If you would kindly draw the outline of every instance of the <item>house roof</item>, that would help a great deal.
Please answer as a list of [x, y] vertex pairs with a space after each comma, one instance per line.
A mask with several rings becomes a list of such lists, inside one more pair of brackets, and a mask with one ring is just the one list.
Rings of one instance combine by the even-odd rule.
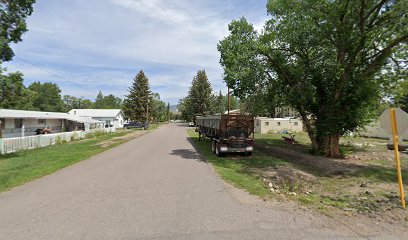
[[30, 111], [23, 110], [5, 109], [0, 109], [0, 118], [10, 118], [25, 119], [29, 118], [36, 119], [65, 119], [70, 121], [74, 121], [82, 123], [98, 123], [101, 122], [93, 119], [77, 116], [73, 116], [66, 113], [56, 112], [52, 112]]
[[8, 109], [0, 109], [0, 118], [25, 118], [46, 119], [64, 119], [68, 116], [67, 115], [66, 113], [55, 112], [51, 112], [31, 111], [20, 110]]
[[84, 117], [116, 117], [120, 114], [124, 115], [121, 109], [72, 109], [72, 110], [68, 112], [68, 114], [73, 115]]

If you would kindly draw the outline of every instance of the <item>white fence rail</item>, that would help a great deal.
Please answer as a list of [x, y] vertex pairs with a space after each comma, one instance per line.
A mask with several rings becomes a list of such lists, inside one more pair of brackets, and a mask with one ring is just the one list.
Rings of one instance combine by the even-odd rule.
[[67, 132], [52, 134], [41, 135], [24, 137], [0, 139], [0, 154], [5, 154], [14, 152], [22, 150], [32, 149], [42, 147], [53, 145], [57, 143], [62, 143], [85, 138], [89, 134], [94, 132], [103, 131], [108, 133], [115, 132], [117, 130], [113, 127], [111, 128], [98, 129], [87, 131], [81, 131]]

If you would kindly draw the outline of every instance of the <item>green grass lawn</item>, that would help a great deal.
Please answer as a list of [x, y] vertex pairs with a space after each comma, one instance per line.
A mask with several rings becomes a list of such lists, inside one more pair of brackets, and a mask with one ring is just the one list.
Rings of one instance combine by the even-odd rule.
[[[115, 133], [102, 135], [92, 138], [40, 148], [13, 153], [4, 155], [0, 155], [0, 192], [5, 191], [11, 188], [52, 173], [58, 170], [86, 159], [92, 156], [114, 147], [129, 140], [128, 138], [120, 138], [139, 130], [123, 130]], [[109, 141], [109, 144], [99, 144], [105, 141]]]

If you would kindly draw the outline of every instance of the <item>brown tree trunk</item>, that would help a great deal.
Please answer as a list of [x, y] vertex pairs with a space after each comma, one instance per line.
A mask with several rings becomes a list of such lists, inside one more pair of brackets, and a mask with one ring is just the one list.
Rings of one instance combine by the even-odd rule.
[[340, 141], [340, 135], [330, 135], [328, 136], [324, 136], [320, 138], [319, 137], [318, 144], [319, 152], [324, 154], [326, 157], [335, 158], [342, 158], [344, 157], [340, 150], [339, 139]]
[[306, 128], [306, 130], [310, 139], [312, 143], [312, 151], [315, 155], [316, 154], [319, 152], [319, 147], [314, 130], [311, 122], [307, 115], [303, 109], [303, 107], [300, 107], [298, 110], [302, 119], [303, 122]]

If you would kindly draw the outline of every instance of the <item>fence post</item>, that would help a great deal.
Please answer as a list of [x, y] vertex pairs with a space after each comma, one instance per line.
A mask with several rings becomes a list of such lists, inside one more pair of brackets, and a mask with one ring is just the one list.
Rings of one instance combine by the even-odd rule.
[[4, 149], [4, 142], [3, 138], [0, 138], [0, 154], [5, 154]]

